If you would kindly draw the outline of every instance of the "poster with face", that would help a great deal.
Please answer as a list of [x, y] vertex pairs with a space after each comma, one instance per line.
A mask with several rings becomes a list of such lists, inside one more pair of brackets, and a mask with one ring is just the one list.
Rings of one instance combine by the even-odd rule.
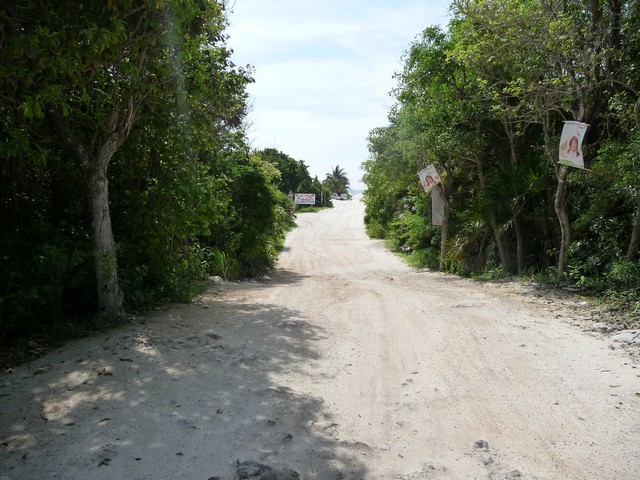
[[578, 168], [584, 169], [584, 161], [582, 153], [582, 144], [588, 125], [577, 121], [565, 121], [560, 141], [559, 150], [559, 163], [563, 165], [572, 166]]
[[429, 193], [432, 187], [437, 184], [441, 181], [440, 177], [437, 172], [434, 165], [429, 165], [418, 173], [419, 179], [420, 177], [420, 182], [426, 192]]

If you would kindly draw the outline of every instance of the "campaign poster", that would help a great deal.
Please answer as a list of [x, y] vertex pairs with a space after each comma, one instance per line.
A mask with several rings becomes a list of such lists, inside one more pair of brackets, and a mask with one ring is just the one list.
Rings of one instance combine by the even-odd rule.
[[429, 193], [434, 186], [440, 183], [441, 179], [436, 170], [435, 165], [429, 165], [418, 173], [421, 185], [424, 187], [425, 192]]
[[584, 161], [582, 151], [582, 144], [588, 125], [577, 121], [565, 121], [560, 140], [559, 151], [559, 163], [563, 165], [584, 169]]

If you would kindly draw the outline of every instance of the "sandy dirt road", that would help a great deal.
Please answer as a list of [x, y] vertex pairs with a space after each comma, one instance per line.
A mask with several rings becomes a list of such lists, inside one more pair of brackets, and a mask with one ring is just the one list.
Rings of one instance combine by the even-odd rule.
[[289, 235], [277, 269], [267, 280], [214, 285], [193, 303], [164, 309], [97, 337], [76, 342], [0, 377], [0, 479], [234, 479], [238, 478], [371, 479], [585, 479], [638, 480], [640, 474], [640, 369], [634, 352], [614, 346], [609, 337], [588, 331], [587, 309], [568, 300], [551, 299], [527, 285], [515, 283], [483, 284], [408, 267], [379, 243], [366, 238], [362, 225], [363, 205], [357, 200], [338, 202], [333, 210], [298, 216], [298, 227]]

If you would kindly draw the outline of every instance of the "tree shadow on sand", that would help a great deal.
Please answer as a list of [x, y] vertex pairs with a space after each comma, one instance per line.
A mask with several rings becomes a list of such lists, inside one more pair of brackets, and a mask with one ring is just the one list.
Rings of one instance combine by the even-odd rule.
[[244, 302], [243, 293], [301, 280], [293, 272], [279, 271], [270, 281], [216, 286], [189, 305], [179, 305], [136, 320], [134, 324], [91, 339], [75, 342], [3, 377], [0, 384], [0, 469], [10, 479], [25, 478], [106, 479], [119, 478], [142, 479], [238, 479], [237, 462], [250, 460], [277, 468], [291, 468], [304, 478], [335, 479], [358, 479], [367, 477], [366, 458], [375, 454], [366, 444], [342, 437], [326, 402], [297, 385], [281, 385], [276, 378], [287, 372], [308, 375], [307, 365], [320, 359], [315, 344], [329, 333], [308, 321], [303, 312], [271, 304]]

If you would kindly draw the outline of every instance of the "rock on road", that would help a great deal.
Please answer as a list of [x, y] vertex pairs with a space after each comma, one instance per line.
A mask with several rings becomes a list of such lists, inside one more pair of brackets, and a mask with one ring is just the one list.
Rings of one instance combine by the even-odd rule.
[[637, 360], [602, 335], [585, 332], [581, 311], [569, 300], [550, 299], [531, 287], [515, 282], [482, 284], [408, 266], [363, 232], [363, 204], [357, 199], [336, 203], [334, 210], [298, 215], [297, 226], [288, 236], [275, 273], [260, 281], [216, 284], [190, 304], [158, 310], [119, 329], [76, 342], [2, 376], [0, 386], [0, 480], [33, 479], [234, 479], [241, 478], [366, 479], [591, 479], [634, 480], [640, 478], [640, 373]]

